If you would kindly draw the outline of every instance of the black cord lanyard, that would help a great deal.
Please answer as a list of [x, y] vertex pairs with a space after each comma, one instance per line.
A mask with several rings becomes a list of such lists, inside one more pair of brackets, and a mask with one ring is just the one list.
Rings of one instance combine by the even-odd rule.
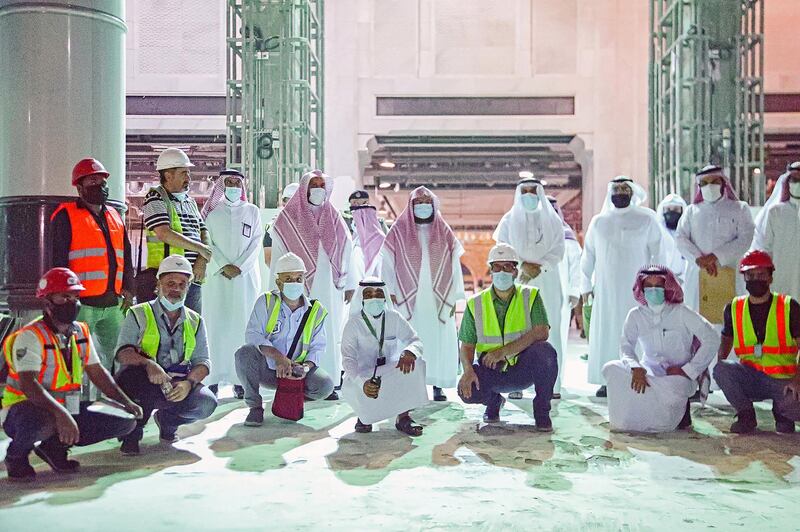
[[[383, 358], [383, 349], [385, 334], [385, 312], [383, 313], [381, 321], [381, 333], [379, 338], [374, 328], [371, 324], [368, 318], [362, 309], [361, 315], [369, 330], [373, 336], [379, 343], [379, 349], [378, 360]], [[373, 373], [373, 378], [376, 377], [378, 365], [376, 359], [376, 364]]]

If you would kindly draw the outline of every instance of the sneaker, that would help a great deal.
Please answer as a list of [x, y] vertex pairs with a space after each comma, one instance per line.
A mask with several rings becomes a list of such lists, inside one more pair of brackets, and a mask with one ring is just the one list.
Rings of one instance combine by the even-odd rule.
[[237, 399], [242, 400], [244, 397], [244, 390], [243, 386], [239, 385], [234, 385], [233, 387], [233, 391], [234, 395]]
[[773, 416], [775, 420], [776, 432], [786, 434], [791, 434], [796, 432], [795, 422], [792, 420], [783, 416], [776, 411], [773, 406]]
[[553, 432], [553, 427], [552, 422], [548, 414], [544, 416], [540, 417], [535, 420], [535, 430], [538, 432], [549, 433]]
[[263, 424], [264, 416], [264, 409], [259, 407], [251, 407], [244, 423], [245, 426], [252, 426], [250, 427], [260, 426]]
[[61, 473], [71, 473], [79, 470], [79, 462], [67, 458], [68, 452], [68, 448], [59, 442], [57, 438], [51, 438], [34, 447], [34, 452], [38, 457], [44, 461], [55, 471]]
[[23, 458], [15, 459], [6, 456], [4, 461], [7, 469], [8, 480], [15, 482], [29, 482], [35, 480], [36, 474], [34, 469], [30, 464], [27, 456]]
[[140, 453], [139, 442], [135, 440], [131, 439], [132, 440], [123, 440], [120, 449], [121, 454], [124, 456], [138, 456]]
[[159, 438], [161, 442], [166, 443], [173, 443], [179, 440], [178, 439], [175, 429], [169, 431], [163, 426], [159, 415], [161, 411], [157, 411], [153, 416], [155, 422], [159, 429]]
[[603, 385], [596, 391], [595, 396], [601, 398], [606, 398], [607, 396], [607, 389], [606, 385]]
[[501, 400], [499, 404], [496, 408], [491, 407], [487, 407], [483, 417], [483, 422], [489, 424], [500, 423], [500, 412], [506, 402], [505, 398], [501, 396]]
[[737, 419], [731, 426], [730, 431], [734, 433], [741, 434], [751, 433], [754, 432], [757, 426], [757, 422], [755, 412], [753, 409], [748, 410], [737, 413]]
[[515, 391], [508, 394], [508, 398], [514, 400], [524, 399], [523, 398], [523, 392], [519, 391]]

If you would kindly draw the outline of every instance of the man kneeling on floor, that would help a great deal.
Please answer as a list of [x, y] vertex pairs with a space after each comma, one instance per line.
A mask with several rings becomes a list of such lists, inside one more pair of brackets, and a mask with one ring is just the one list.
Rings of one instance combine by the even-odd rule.
[[213, 393], [202, 385], [202, 380], [209, 374], [210, 362], [205, 324], [199, 314], [184, 305], [193, 275], [191, 263], [183, 256], [171, 255], [161, 261], [157, 274], [157, 299], [134, 306], [124, 320], [118, 341], [116, 359], [123, 367], [116, 377], [119, 384], [144, 410], [144, 416], [133, 431], [122, 440], [121, 452], [126, 455], [139, 455], [139, 443], [143, 436], [143, 429], [153, 411], [161, 442], [171, 443], [177, 440], [176, 430], [181, 425], [208, 418], [216, 410], [217, 402]]
[[423, 429], [410, 418], [410, 410], [428, 403], [425, 382], [425, 364], [421, 359], [422, 343], [410, 324], [391, 305], [385, 294], [385, 283], [378, 278], [367, 278], [359, 283], [359, 287], [350, 305], [350, 316], [344, 328], [341, 350], [343, 366], [345, 372], [342, 391], [345, 399], [358, 416], [355, 428], [356, 432], [367, 433], [372, 431], [372, 424], [397, 415], [394, 428], [413, 437], [420, 436]]
[[135, 428], [135, 419], [93, 411], [89, 402], [81, 402], [81, 390], [84, 370], [95, 386], [107, 397], [119, 402], [132, 417], [142, 417], [142, 411], [115, 383], [100, 362], [87, 324], [75, 321], [80, 307], [78, 295], [84, 288], [76, 274], [67, 268], [54, 268], [46, 273], [39, 282], [36, 296], [44, 301], [44, 315], [11, 335], [4, 342], [3, 350], [9, 371], [3, 396], [3, 427], [11, 439], [5, 459], [9, 480], [26, 481], [35, 479], [35, 472], [28, 460], [31, 449], [57, 472], [75, 472], [79, 466], [78, 462], [67, 458], [69, 448], [74, 445], [83, 446], [128, 434]]
[[301, 258], [293, 253], [287, 253], [276, 262], [277, 290], [261, 295], [256, 302], [245, 332], [246, 345], [237, 350], [235, 357], [236, 371], [244, 390], [244, 401], [250, 409], [244, 425], [249, 426], [262, 426], [264, 413], [260, 385], [275, 390], [279, 378], [304, 378], [305, 396], [311, 400], [326, 399], [333, 391], [334, 383], [328, 374], [318, 366], [320, 357], [326, 352], [326, 338], [324, 323], [328, 313], [317, 300], [308, 300], [304, 294], [306, 268]]
[[[549, 326], [544, 305], [536, 287], [515, 285], [519, 262], [515, 249], [507, 244], [497, 244], [490, 250], [488, 262], [492, 272], [492, 286], [470, 299], [463, 317], [459, 334], [461, 363], [464, 371], [458, 386], [460, 396], [464, 402], [485, 404], [486, 408], [483, 418], [486, 423], [499, 423], [501, 409], [505, 399], [499, 394], [524, 390], [534, 384], [536, 394], [533, 403], [533, 412], [537, 431], [551, 433], [550, 404], [558, 371], [556, 350], [547, 342]], [[479, 359], [477, 364], [473, 363], [477, 351]]]

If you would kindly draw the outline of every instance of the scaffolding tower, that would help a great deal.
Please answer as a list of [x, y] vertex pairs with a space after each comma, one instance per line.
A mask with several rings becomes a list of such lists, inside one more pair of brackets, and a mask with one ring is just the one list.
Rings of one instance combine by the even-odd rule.
[[707, 164], [717, 164], [725, 169], [741, 199], [758, 206], [764, 202], [764, 105], [763, 50], [764, 0], [651, 0], [650, 9], [651, 30], [649, 92], [650, 102], [650, 149], [651, 201], [654, 205], [669, 193], [678, 193], [688, 200], [694, 189], [694, 173]]
[[228, 0], [227, 25], [226, 158], [228, 166], [242, 170], [250, 180], [249, 186], [254, 203], [262, 207], [275, 207], [281, 190], [288, 183], [298, 181], [303, 172], [323, 166], [323, 0]]

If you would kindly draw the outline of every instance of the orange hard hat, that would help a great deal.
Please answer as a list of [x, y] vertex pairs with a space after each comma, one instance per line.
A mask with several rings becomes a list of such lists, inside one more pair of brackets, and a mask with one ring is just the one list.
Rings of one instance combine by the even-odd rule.
[[760, 250], [751, 250], [746, 253], [741, 261], [739, 271], [743, 273], [750, 270], [758, 268], [767, 268], [774, 272], [774, 265], [770, 256], [767, 252]]
[[72, 173], [72, 185], [75, 187], [82, 178], [92, 175], [101, 175], [107, 178], [110, 175], [101, 162], [93, 158], [85, 158], [78, 162], [74, 167]]
[[85, 289], [76, 273], [67, 268], [57, 267], [46, 272], [40, 280], [35, 294], [37, 298], [43, 298], [49, 295], [59, 293], [69, 293], [73, 292], [78, 293]]

